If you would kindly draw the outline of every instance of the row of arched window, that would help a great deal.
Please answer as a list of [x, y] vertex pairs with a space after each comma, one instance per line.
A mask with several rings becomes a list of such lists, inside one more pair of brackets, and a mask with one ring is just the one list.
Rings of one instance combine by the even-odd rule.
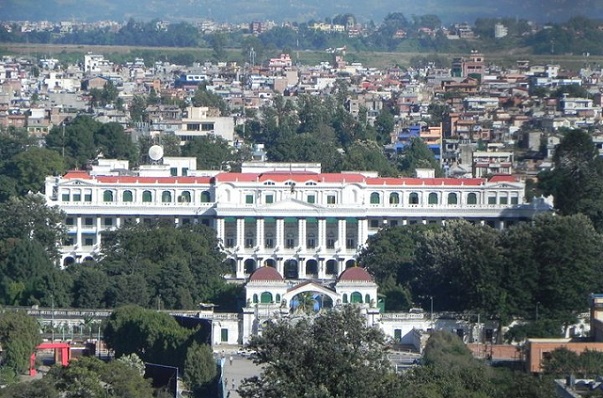
[[[342, 300], [344, 304], [347, 303], [363, 303], [363, 298], [361, 293], [357, 292], [354, 292], [350, 294], [349, 301], [348, 300], [348, 296], [345, 292], [342, 296]], [[369, 294], [365, 294], [364, 301], [364, 303], [370, 303], [371, 299]]]
[[[459, 194], [455, 193], [448, 193], [446, 197], [446, 205], [460, 205]], [[440, 204], [440, 194], [432, 192], [427, 195], [427, 204], [432, 205], [436, 205]], [[397, 205], [402, 203], [402, 198], [400, 194], [395, 192], [389, 194], [388, 203], [391, 205]], [[408, 195], [408, 205], [417, 205], [421, 204], [419, 193], [413, 192]], [[478, 195], [475, 193], [467, 193], [465, 205], [478, 205]], [[373, 192], [370, 196], [370, 204], [382, 204], [382, 198], [381, 194], [377, 192]], [[518, 196], [511, 196], [511, 204], [517, 204]], [[501, 204], [508, 204], [508, 200], [501, 200]], [[500, 197], [507, 198], [506, 194], [502, 194]]]
[[[350, 294], [349, 299], [347, 293], [342, 294], [342, 299], [343, 303], [350, 303], [354, 304], [369, 303], [371, 302], [371, 298], [369, 294], [365, 294], [364, 301], [361, 292], [354, 292]], [[274, 303], [274, 302], [278, 303], [282, 300], [280, 294], [276, 294], [274, 301], [272, 293], [265, 291], [258, 296], [258, 294], [253, 294], [252, 301], [255, 304], [259, 303], [266, 304]]]
[[278, 303], [282, 300], [280, 294], [276, 294], [275, 300], [273, 300], [273, 297], [272, 293], [268, 292], [263, 292], [259, 297], [259, 301], [258, 299], [258, 295], [254, 293], [252, 300], [254, 304], [260, 303], [265, 304], [275, 303], [274, 302]]
[[[174, 200], [174, 196], [173, 191], [166, 190], [159, 193], [161, 203], [172, 203]], [[182, 191], [176, 198], [178, 203], [189, 203], [194, 200], [190, 191]], [[117, 198], [114, 190], [105, 190], [103, 193], [103, 202], [115, 202]], [[146, 190], [142, 192], [141, 198], [143, 203], [150, 203], [155, 201], [154, 194], [152, 191]], [[134, 202], [134, 193], [130, 190], [121, 191], [121, 202]], [[199, 197], [200, 203], [207, 203], [211, 202], [211, 193], [208, 191], [202, 191]]]

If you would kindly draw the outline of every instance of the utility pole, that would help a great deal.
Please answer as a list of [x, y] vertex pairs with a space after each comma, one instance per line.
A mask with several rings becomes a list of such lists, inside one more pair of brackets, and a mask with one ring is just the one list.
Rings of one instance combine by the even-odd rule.
[[52, 293], [51, 296], [51, 330], [52, 342], [54, 342], [54, 337], [55, 339], [54, 332], [54, 297]]
[[430, 296], [430, 321], [433, 322], [433, 296]]

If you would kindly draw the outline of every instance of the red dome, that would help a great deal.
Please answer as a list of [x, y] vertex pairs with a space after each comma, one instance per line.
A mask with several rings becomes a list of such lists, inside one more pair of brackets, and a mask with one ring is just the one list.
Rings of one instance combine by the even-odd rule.
[[283, 278], [275, 268], [269, 266], [265, 266], [259, 268], [253, 272], [248, 281], [283, 281]]
[[352, 267], [345, 270], [339, 277], [339, 281], [360, 282], [373, 282], [373, 278], [364, 268], [360, 267]]

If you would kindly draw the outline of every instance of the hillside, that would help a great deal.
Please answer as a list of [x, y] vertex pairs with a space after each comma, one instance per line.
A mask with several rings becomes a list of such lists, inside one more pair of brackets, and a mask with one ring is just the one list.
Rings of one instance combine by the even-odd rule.
[[599, 0], [534, 0], [530, 1], [516, 0], [427, 0], [423, 2], [414, 2], [407, 0], [374, 0], [370, 2], [364, 2], [348, 0], [332, 0], [328, 2], [316, 0], [173, 0], [168, 2], [163, 0], [131, 0], [126, 2], [118, 0], [2, 0], [0, 4], [0, 15], [2, 20], [74, 20], [79, 21], [143, 19], [185, 20], [206, 19], [228, 22], [248, 22], [254, 20], [296, 21], [319, 20], [348, 12], [354, 14], [362, 21], [374, 20], [377, 24], [390, 12], [402, 12], [408, 16], [414, 15], [435, 14], [446, 23], [465, 21], [472, 22], [478, 17], [513, 17], [529, 19], [539, 22], [560, 21], [576, 15], [587, 15], [591, 18], [603, 18], [603, 2]]

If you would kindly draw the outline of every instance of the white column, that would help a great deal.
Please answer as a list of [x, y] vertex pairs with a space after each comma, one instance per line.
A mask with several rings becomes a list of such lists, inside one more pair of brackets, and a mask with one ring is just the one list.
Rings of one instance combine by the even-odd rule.
[[343, 249], [345, 249], [346, 245], [346, 235], [345, 237], [346, 229], [346, 220], [344, 219], [339, 219], [338, 222], [338, 231], [337, 242], [336, 247]]
[[284, 248], [284, 219], [282, 218], [277, 218], [276, 221], [276, 247], [278, 247], [281, 252]]
[[402, 222], [402, 226], [406, 226], [408, 225], [408, 221], [407, 219], [403, 219]]
[[94, 250], [95, 247], [98, 248], [100, 244], [102, 227], [102, 217], [100, 216], [96, 216], [96, 227], [95, 234], [96, 238], [95, 241], [96, 242], [92, 250]]
[[366, 219], [360, 219], [359, 217], [358, 222], [358, 245], [362, 245], [367, 241], [368, 237], [368, 220]]
[[321, 279], [326, 279], [325, 264], [325, 263], [324, 259], [320, 258], [317, 258], [318, 268], [318, 278]]
[[82, 218], [81, 216], [77, 216], [76, 221], [76, 239], [75, 243], [78, 247], [80, 250], [83, 245], [82, 236]]
[[215, 223], [216, 233], [217, 237], [220, 241], [225, 242], [225, 223], [223, 218], [216, 218]]
[[326, 219], [322, 218], [318, 220], [318, 247], [320, 247], [323, 253], [325, 252], [326, 248]]
[[259, 218], [257, 219], [256, 220], [256, 246], [260, 248], [260, 250], [264, 250], [264, 237], [265, 233], [264, 228], [264, 220], [263, 218]]
[[243, 279], [245, 278], [244, 269], [244, 260], [241, 258], [237, 257], [236, 260], [236, 278], [239, 279]]
[[176, 217], [178, 216], [174, 217], [174, 223], [177, 228], [180, 224], [180, 217]]
[[306, 277], [305, 262], [307, 260], [300, 258], [297, 259], [298, 263], [298, 278], [301, 279], [305, 279], [307, 276]]
[[121, 226], [121, 217], [117, 216], [119, 217], [116, 217], [116, 220], [115, 225], [118, 230]]
[[299, 246], [305, 249], [306, 245], [306, 219], [302, 218], [298, 219], [298, 246]]
[[242, 251], [245, 247], [245, 243], [244, 239], [245, 231], [245, 222], [244, 218], [237, 218], [236, 221], [236, 237], [237, 241], [236, 244]]

